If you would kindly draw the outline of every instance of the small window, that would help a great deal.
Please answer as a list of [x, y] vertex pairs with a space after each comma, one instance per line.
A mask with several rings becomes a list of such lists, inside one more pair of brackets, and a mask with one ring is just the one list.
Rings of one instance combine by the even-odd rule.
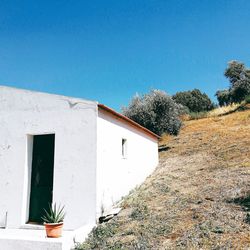
[[124, 139], [123, 137], [122, 142], [122, 156], [123, 158], [127, 158], [127, 139]]

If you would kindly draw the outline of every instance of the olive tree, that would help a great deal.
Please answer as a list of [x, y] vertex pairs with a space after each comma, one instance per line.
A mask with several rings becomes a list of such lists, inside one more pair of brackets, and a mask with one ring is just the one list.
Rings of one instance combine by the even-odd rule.
[[249, 94], [250, 96], [250, 69], [246, 68], [244, 64], [240, 62], [236, 61], [229, 61], [228, 66], [225, 71], [224, 75], [228, 78], [230, 83], [229, 90], [231, 98], [231, 102], [240, 102], [244, 100]]
[[131, 119], [155, 133], [159, 135], [166, 133], [174, 135], [177, 135], [180, 129], [181, 125], [181, 121], [179, 117], [182, 109], [182, 106], [178, 104], [168, 95], [163, 91], [157, 90], [153, 90], [148, 93], [141, 96], [137, 94], [133, 97], [128, 106], [122, 108], [122, 113], [126, 116]]
[[219, 105], [220, 106], [225, 106], [229, 105], [232, 101], [231, 95], [229, 90], [218, 90], [215, 95], [217, 98]]

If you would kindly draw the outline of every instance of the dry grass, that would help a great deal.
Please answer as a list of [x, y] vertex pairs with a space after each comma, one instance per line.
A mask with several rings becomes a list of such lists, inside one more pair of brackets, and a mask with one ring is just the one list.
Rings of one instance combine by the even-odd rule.
[[192, 112], [189, 114], [185, 114], [181, 117], [183, 121], [196, 120], [200, 119], [213, 117], [217, 117], [229, 114], [241, 110], [245, 110], [250, 109], [250, 106], [249, 101], [243, 101], [240, 103], [234, 103], [230, 105], [222, 107], [219, 107], [210, 111], [196, 112]]
[[185, 122], [184, 126], [179, 136], [175, 137], [164, 136], [160, 144], [166, 145], [168, 150], [160, 152], [160, 163], [156, 170], [143, 184], [124, 199], [122, 212], [116, 218], [105, 224], [99, 225], [87, 242], [78, 246], [78, 249], [250, 249], [250, 203], [250, 110], [238, 112], [224, 116], [207, 118]]
[[233, 111], [234, 111], [242, 105], [238, 103], [236, 104], [232, 104], [227, 106], [221, 107], [219, 107], [209, 112], [208, 113], [208, 117], [212, 117], [219, 116], [224, 114], [229, 113]]

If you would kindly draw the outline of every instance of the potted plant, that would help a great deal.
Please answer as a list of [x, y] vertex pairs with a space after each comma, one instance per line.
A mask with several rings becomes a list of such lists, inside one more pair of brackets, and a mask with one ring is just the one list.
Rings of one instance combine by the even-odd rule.
[[61, 207], [59, 204], [58, 208], [55, 202], [54, 205], [50, 205], [48, 210], [44, 209], [45, 213], [42, 219], [44, 222], [47, 237], [56, 238], [61, 237], [62, 233], [63, 221], [65, 216], [64, 207], [65, 206]]

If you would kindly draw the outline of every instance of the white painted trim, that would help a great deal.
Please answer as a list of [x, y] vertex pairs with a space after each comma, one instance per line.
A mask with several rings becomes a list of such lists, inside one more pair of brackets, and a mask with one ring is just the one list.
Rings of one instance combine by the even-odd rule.
[[29, 207], [30, 199], [31, 179], [32, 164], [33, 146], [33, 135], [27, 134], [26, 141], [26, 156], [24, 174], [24, 184], [23, 199], [22, 218], [22, 222], [20, 223], [24, 224], [28, 222], [29, 216]]

